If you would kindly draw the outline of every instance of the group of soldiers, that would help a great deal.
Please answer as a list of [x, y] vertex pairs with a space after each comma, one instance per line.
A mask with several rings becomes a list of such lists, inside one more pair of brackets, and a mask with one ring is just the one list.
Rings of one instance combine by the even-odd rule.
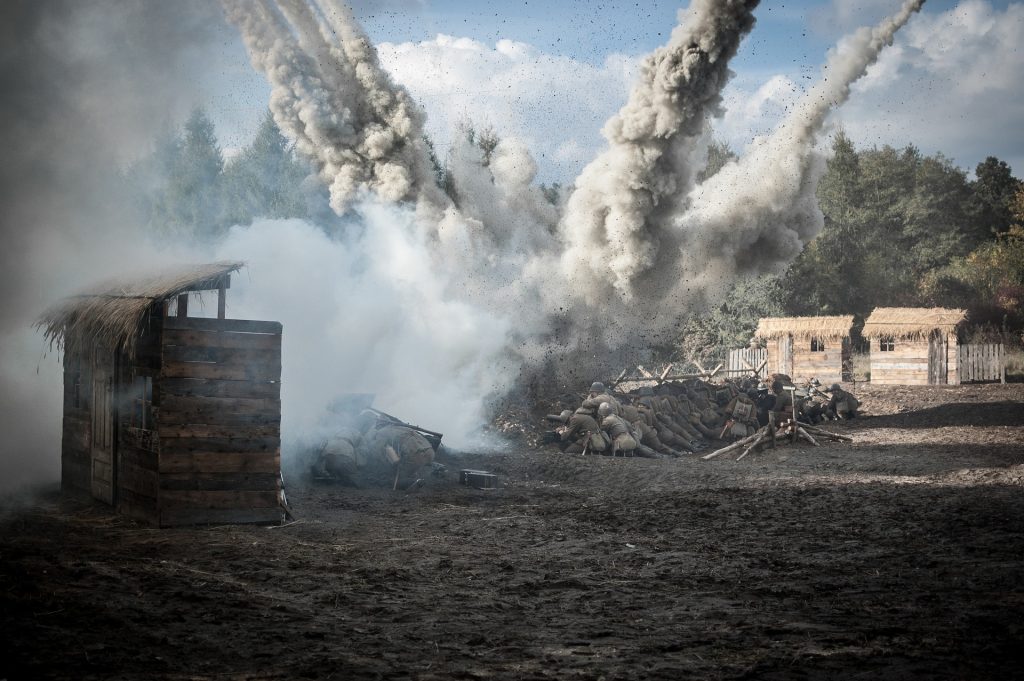
[[330, 435], [313, 448], [310, 466], [310, 472], [314, 478], [331, 478], [355, 484], [359, 481], [379, 482], [388, 481], [394, 489], [399, 485], [416, 481], [419, 472], [434, 461], [435, 447], [421, 429], [367, 408], [348, 424], [334, 427]]
[[629, 393], [614, 393], [601, 382], [595, 382], [578, 408], [546, 416], [547, 420], [559, 425], [548, 435], [548, 441], [558, 443], [566, 453], [587, 453], [658, 458], [696, 452], [706, 447], [710, 440], [745, 438], [774, 419], [778, 424], [795, 417], [799, 421], [817, 423], [825, 419], [854, 418], [860, 405], [856, 398], [836, 383], [826, 390], [815, 378], [800, 388], [794, 385], [787, 375], [776, 374], [768, 377], [768, 383], [751, 378], [714, 384], [699, 380], [666, 383], [653, 387], [643, 387]]

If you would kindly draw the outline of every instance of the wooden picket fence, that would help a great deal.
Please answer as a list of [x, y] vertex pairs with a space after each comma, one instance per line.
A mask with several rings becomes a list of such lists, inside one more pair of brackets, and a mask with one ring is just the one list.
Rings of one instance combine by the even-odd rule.
[[767, 376], [767, 368], [766, 364], [768, 356], [766, 348], [743, 348], [729, 351], [728, 356], [726, 374], [730, 376], [742, 376], [756, 373], [760, 377]]
[[1005, 383], [1005, 359], [1004, 348], [1002, 344], [968, 344], [959, 346], [959, 379], [961, 383], [982, 382], [996, 382]]

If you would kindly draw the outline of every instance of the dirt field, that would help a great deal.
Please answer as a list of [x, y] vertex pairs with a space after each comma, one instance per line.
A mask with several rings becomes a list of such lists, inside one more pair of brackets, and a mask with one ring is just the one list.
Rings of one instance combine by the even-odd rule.
[[[872, 416], [834, 427], [856, 438], [854, 445], [795, 446], [736, 460], [728, 455], [711, 461], [580, 458], [543, 450], [465, 458], [452, 464], [453, 473], [412, 494], [292, 484], [289, 493], [301, 522], [283, 527], [223, 527], [151, 531], [95, 506], [51, 497], [3, 516], [0, 526], [0, 679], [564, 679], [568, 678], [959, 679], [1024, 678], [1024, 385], [941, 388], [857, 388]], [[501, 475], [502, 489], [482, 492], [457, 485], [454, 468], [483, 467]]]

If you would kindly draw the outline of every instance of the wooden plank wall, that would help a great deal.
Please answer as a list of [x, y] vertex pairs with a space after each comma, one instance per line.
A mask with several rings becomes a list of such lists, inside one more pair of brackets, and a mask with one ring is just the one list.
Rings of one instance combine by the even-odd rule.
[[91, 419], [90, 402], [92, 390], [92, 379], [89, 361], [76, 355], [64, 357], [64, 379], [61, 466], [61, 485], [63, 490], [67, 492], [91, 493]]
[[282, 514], [278, 500], [280, 476], [280, 420], [281, 324], [276, 322], [183, 318], [164, 319], [161, 372], [153, 388], [159, 438], [159, 521], [162, 526], [203, 523], [280, 521]]
[[962, 382], [1000, 382], [1005, 383], [1005, 361], [1004, 348], [1002, 344], [969, 344], [960, 346], [959, 361], [959, 377]]
[[766, 343], [766, 355], [768, 362], [766, 366], [766, 370], [767, 374], [779, 373], [783, 373], [780, 362], [780, 343], [778, 339], [769, 339]]
[[947, 383], [951, 385], [956, 385], [961, 383], [959, 365], [959, 345], [957, 336], [954, 334], [947, 334]]
[[928, 374], [929, 342], [927, 338], [916, 340], [896, 338], [894, 350], [882, 352], [880, 348], [880, 340], [876, 338], [871, 340], [870, 361], [870, 382], [874, 384], [891, 385], [928, 385]]
[[825, 351], [811, 351], [811, 339], [793, 339], [793, 371], [791, 378], [796, 382], [803, 382], [815, 377], [823, 384], [828, 385], [842, 381], [843, 345], [841, 339], [824, 339]]
[[[763, 348], [746, 348], [730, 350], [728, 354], [727, 365], [727, 374], [730, 376], [741, 376], [745, 374], [752, 374], [755, 369], [768, 359], [768, 351]], [[768, 364], [760, 371], [760, 376], [764, 377], [768, 371]]]
[[158, 457], [155, 432], [147, 432], [131, 426], [131, 415], [135, 396], [133, 390], [136, 377], [157, 377], [161, 362], [162, 306], [154, 305], [145, 323], [144, 332], [137, 342], [135, 358], [129, 363], [125, 358], [119, 363], [122, 368], [118, 383], [119, 403], [119, 418], [117, 460], [117, 507], [119, 512], [139, 520], [152, 524], [159, 523], [158, 504]]

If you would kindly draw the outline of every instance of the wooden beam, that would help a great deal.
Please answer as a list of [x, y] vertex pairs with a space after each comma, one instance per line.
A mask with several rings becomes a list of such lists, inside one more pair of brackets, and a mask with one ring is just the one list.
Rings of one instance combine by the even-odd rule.
[[218, 290], [218, 319], [226, 319], [226, 299], [227, 281], [221, 280]]
[[670, 372], [673, 367], [673, 363], [669, 363], [659, 377], [659, 381], [664, 382], [665, 378]]
[[188, 318], [188, 299], [189, 297], [187, 293], [184, 293], [177, 296], [177, 312], [176, 316], [179, 318]]

